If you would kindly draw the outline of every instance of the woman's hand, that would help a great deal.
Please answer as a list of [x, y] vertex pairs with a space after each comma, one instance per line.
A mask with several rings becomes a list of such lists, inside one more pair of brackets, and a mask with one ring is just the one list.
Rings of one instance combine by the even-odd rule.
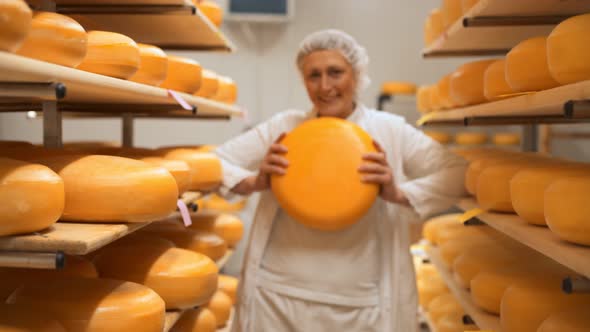
[[387, 161], [385, 153], [378, 143], [374, 141], [373, 143], [378, 152], [372, 152], [364, 154], [363, 157], [364, 163], [359, 167], [358, 171], [362, 174], [361, 179], [363, 183], [369, 183], [378, 184], [380, 187], [380, 197], [386, 201], [393, 203], [401, 204], [406, 206], [410, 205], [408, 200], [404, 193], [400, 191], [396, 184], [392, 171]]

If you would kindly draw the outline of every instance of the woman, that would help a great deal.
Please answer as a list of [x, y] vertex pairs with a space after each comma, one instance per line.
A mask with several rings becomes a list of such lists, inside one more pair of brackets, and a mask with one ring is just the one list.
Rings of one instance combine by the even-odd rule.
[[[302, 43], [296, 61], [314, 109], [308, 112], [292, 110], [279, 113], [266, 122], [221, 146], [217, 151], [224, 168], [223, 193], [245, 195], [255, 192], [262, 192], [245, 256], [240, 289], [240, 298], [232, 331], [257, 332], [303, 331], [307, 332], [334, 331], [386, 331], [415, 332], [417, 300], [413, 266], [409, 251], [408, 223], [446, 209], [463, 194], [464, 161], [453, 155], [395, 115], [368, 109], [357, 101], [358, 92], [368, 84], [366, 73], [368, 58], [365, 50], [351, 36], [339, 31], [327, 30], [311, 34]], [[380, 196], [364, 217], [351, 227], [337, 232], [323, 232], [308, 228], [289, 217], [279, 206], [269, 187], [270, 175], [288, 173], [288, 162], [283, 156], [287, 148], [278, 143], [281, 137], [306, 120], [318, 116], [338, 117], [356, 123], [371, 135], [381, 152], [364, 154], [364, 164], [359, 168], [363, 181], [380, 185]]]

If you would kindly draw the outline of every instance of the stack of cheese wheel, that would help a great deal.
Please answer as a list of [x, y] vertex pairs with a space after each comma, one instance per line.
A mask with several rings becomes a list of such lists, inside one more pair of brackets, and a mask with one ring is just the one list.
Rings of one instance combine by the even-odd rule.
[[[164, 327], [165, 309], [164, 301], [152, 290], [136, 283], [106, 279], [76, 278], [65, 278], [61, 279], [53, 279], [42, 282], [27, 282], [12, 295], [7, 302], [34, 308], [50, 315], [60, 322], [69, 331], [102, 332], [126, 332], [131, 331], [154, 332], [161, 332]], [[137, 262], [136, 258], [133, 263]]]
[[466, 238], [464, 233], [459, 231], [452, 235], [450, 240], [440, 245], [440, 253], [442, 262], [449, 268], [452, 268], [453, 263], [456, 258], [465, 252], [473, 250], [478, 250], [479, 247], [487, 247], [501, 241], [507, 241], [500, 233], [494, 232], [482, 232], [471, 234]]
[[4, 51], [13, 52], [21, 45], [30, 29], [32, 17], [32, 12], [26, 2], [22, 0], [7, 0], [0, 3], [0, 12], [7, 14], [0, 17], [0, 50]]
[[453, 275], [456, 282], [462, 287], [469, 289], [471, 281], [479, 272], [486, 270], [493, 270], [501, 267], [514, 265], [518, 263], [518, 258], [514, 256], [511, 252], [504, 247], [498, 244], [492, 243], [486, 246], [481, 246], [477, 247], [477, 251], [467, 251], [458, 256], [455, 259], [453, 263]]
[[487, 100], [484, 94], [484, 80], [486, 69], [496, 60], [481, 60], [464, 64], [451, 74], [450, 83], [450, 98], [459, 106], [465, 106], [483, 103]]
[[228, 104], [235, 104], [237, 97], [237, 86], [235, 82], [229, 77], [219, 76], [219, 84], [217, 92], [212, 98], [213, 100]]
[[34, 15], [27, 37], [16, 52], [17, 54], [69, 67], [75, 67], [81, 63], [87, 53], [87, 34], [83, 27], [74, 20], [66, 16], [49, 12], [37, 12]]
[[154, 166], [162, 167], [167, 170], [174, 178], [178, 187], [179, 196], [189, 190], [191, 184], [192, 178], [192, 174], [191, 169], [188, 164], [184, 161], [180, 160], [166, 159], [158, 157], [145, 157], [140, 160]]
[[220, 27], [223, 21], [223, 10], [218, 4], [213, 1], [207, 0], [194, 0], [199, 10], [203, 12], [203, 13], [215, 26]]
[[440, 101], [441, 109], [447, 109], [454, 108], [456, 105], [455, 101], [451, 98], [450, 91], [450, 79], [451, 75], [449, 74], [440, 79], [437, 84], [437, 90], [439, 101]]
[[32, 315], [31, 308], [25, 305], [7, 304], [0, 304], [0, 330], [7, 332], [67, 332], [64, 328], [53, 316], [43, 312], [36, 312]]
[[223, 213], [219, 214], [203, 214], [193, 215], [192, 218], [193, 222], [190, 228], [195, 230], [215, 233], [223, 239], [229, 247], [235, 247], [243, 236], [244, 230], [243, 222], [237, 217], [231, 214]]
[[139, 234], [125, 237], [102, 249], [94, 260], [101, 278], [112, 278], [140, 283], [152, 289], [160, 295], [165, 302], [167, 309], [183, 309], [190, 308], [206, 303], [217, 289], [218, 268], [213, 261], [204, 255], [184, 249], [176, 248], [172, 242], [160, 238]]
[[179, 320], [175, 323], [170, 332], [213, 332], [217, 331], [217, 322], [215, 316], [211, 310], [204, 308], [200, 308], [198, 309], [190, 309], [185, 311], [181, 316]]
[[484, 74], [484, 96], [488, 101], [492, 101], [500, 99], [515, 92], [508, 83], [506, 79], [506, 59], [501, 59], [503, 60], [498, 60], [489, 65]]
[[437, 84], [433, 84], [430, 88], [429, 93], [429, 103], [431, 111], [438, 111], [442, 109], [442, 106], [440, 97], [439, 92], [439, 88]]
[[415, 84], [408, 82], [390, 81], [388, 82], [384, 82], [381, 87], [381, 93], [387, 95], [415, 95], [417, 88]]
[[218, 289], [225, 293], [232, 299], [232, 303], [235, 304], [237, 303], [237, 290], [239, 282], [240, 281], [236, 278], [231, 276], [225, 275], [221, 275], [219, 276], [218, 285]]
[[225, 199], [214, 193], [206, 197], [198, 199], [195, 203], [203, 210], [211, 211], [212, 212], [229, 213], [241, 211], [245, 207], [247, 199], [242, 199], [235, 202], [230, 202]]
[[201, 85], [197, 92], [193, 95], [205, 98], [210, 98], [214, 96], [217, 92], [219, 88], [220, 83], [219, 82], [219, 78], [217, 74], [211, 70], [203, 69], [202, 72], [202, 78]]
[[217, 327], [220, 328], [225, 326], [230, 318], [231, 310], [233, 306], [232, 299], [226, 294], [222, 291], [218, 290], [211, 298], [209, 302], [204, 307], [211, 311], [214, 315], [217, 323]]
[[429, 320], [436, 325], [437, 321], [442, 317], [447, 314], [460, 313], [464, 313], [463, 308], [452, 293], [446, 293], [436, 297], [429, 303], [427, 308]]
[[85, 156], [77, 155], [67, 155], [41, 159], [40, 162], [57, 172], [63, 180], [65, 185], [65, 208], [61, 219], [70, 221], [97, 222], [141, 222], [157, 220], [166, 217], [176, 209], [178, 193], [178, 188], [173, 176], [163, 168], [153, 166], [141, 161], [112, 156], [94, 155]]
[[567, 19], [556, 26], [547, 39], [547, 58], [550, 73], [554, 80], [563, 85], [574, 83], [590, 79], [590, 64], [587, 60], [590, 55], [590, 43], [588, 43], [588, 36], [590, 33], [590, 14], [584, 14]]
[[584, 332], [590, 325], [590, 315], [587, 314], [590, 312], [590, 306], [581, 306], [581, 307], [565, 310], [553, 313], [545, 319], [536, 332]]
[[202, 66], [197, 62], [189, 58], [176, 56], [168, 56], [168, 73], [166, 78], [161, 85], [162, 88], [176, 90], [190, 94], [194, 93], [200, 89], [202, 78]]
[[517, 146], [521, 143], [520, 134], [516, 133], [497, 133], [493, 135], [492, 140], [493, 144], [499, 146]]
[[156, 86], [158, 86], [166, 79], [168, 70], [168, 59], [166, 53], [156, 46], [143, 44], [137, 44], [139, 48], [140, 62], [137, 72], [128, 79], [131, 81]]
[[423, 237], [433, 244], [438, 244], [438, 231], [448, 225], [462, 225], [460, 220], [461, 214], [447, 214], [443, 215], [429, 219], [425, 224], [423, 228]]
[[435, 141], [439, 143], [444, 145], [449, 144], [452, 140], [452, 136], [449, 134], [444, 132], [438, 131], [424, 131], [424, 134], [428, 136]]
[[455, 134], [455, 142], [457, 145], [468, 146], [474, 146], [486, 144], [488, 140], [488, 136], [486, 133], [474, 132], [460, 132]]
[[457, 313], [445, 314], [439, 319], [435, 325], [437, 332], [460, 332], [474, 330], [478, 330], [477, 326], [473, 324], [464, 324], [463, 319], [464, 313], [459, 313], [455, 312]]
[[[441, 295], [449, 292], [448, 288], [445, 282], [434, 268], [434, 271], [427, 269], [429, 268], [422, 267], [417, 274], [417, 286], [419, 299], [419, 303], [422, 308], [427, 309], [430, 302], [437, 297]], [[426, 269], [427, 273], [420, 273]]]
[[529, 158], [531, 154], [525, 154], [508, 151], [500, 152], [495, 151], [485, 156], [478, 156], [471, 161], [465, 175], [465, 185], [468, 192], [473, 195], [476, 195], [479, 177], [482, 171], [486, 168], [493, 165]]
[[446, 28], [450, 27], [454, 23], [462, 16], [462, 11], [461, 0], [443, 0], [442, 5], [442, 10], [443, 26]]
[[430, 86], [422, 86], [418, 88], [417, 93], [417, 108], [420, 113], [425, 114], [431, 111], [430, 102]]
[[433, 9], [430, 14], [426, 20], [424, 26], [424, 42], [427, 47], [438, 38], [444, 31], [443, 20], [442, 13], [440, 9]]
[[217, 156], [211, 153], [200, 152], [196, 149], [180, 148], [166, 151], [167, 150], [162, 151], [163, 156], [167, 159], [181, 160], [186, 162], [191, 169], [192, 174], [191, 181], [190, 190], [201, 191], [205, 191], [215, 189], [221, 184], [222, 176], [222, 169], [221, 162]]
[[77, 68], [81, 70], [122, 79], [127, 79], [133, 76], [139, 68], [141, 59], [138, 45], [130, 38], [124, 35], [112, 32], [100, 31], [88, 31], [88, 49], [87, 54], [83, 61]]
[[42, 230], [54, 224], [61, 216], [64, 210], [65, 198], [64, 183], [60, 176], [46, 166], [5, 158], [0, 158], [0, 198], [2, 202], [0, 209], [0, 236], [33, 232]]
[[549, 89], [560, 85], [551, 77], [548, 66], [546, 47], [546, 37], [536, 37], [525, 40], [517, 45], [507, 54], [505, 62], [505, 69], [506, 81], [514, 92], [528, 92]]

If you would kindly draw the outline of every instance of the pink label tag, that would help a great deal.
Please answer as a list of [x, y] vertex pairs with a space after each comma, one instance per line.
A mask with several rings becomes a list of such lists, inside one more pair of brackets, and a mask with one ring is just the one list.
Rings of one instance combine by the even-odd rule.
[[176, 100], [176, 102], [186, 110], [192, 111], [193, 109], [193, 107], [189, 104], [176, 92], [172, 90], [167, 90], [169, 96]]
[[177, 205], [182, 217], [185, 227], [190, 227], [188, 226], [192, 225], [192, 222], [189, 211], [186, 205], [183, 201], [179, 199], [177, 202]]

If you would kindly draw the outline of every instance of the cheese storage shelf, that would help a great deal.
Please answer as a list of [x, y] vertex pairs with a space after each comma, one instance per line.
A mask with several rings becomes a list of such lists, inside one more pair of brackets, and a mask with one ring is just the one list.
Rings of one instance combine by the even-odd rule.
[[178, 310], [176, 311], [170, 311], [166, 312], [165, 321], [163, 332], [167, 332], [171, 330], [174, 325], [179, 320], [182, 315], [184, 311]]
[[228, 249], [225, 255], [217, 261], [216, 260], [217, 267], [218, 265], [219, 270], [221, 270], [229, 260], [233, 254], [234, 250], [232, 249]]
[[440, 275], [446, 283], [450, 290], [459, 302], [466, 312], [481, 330], [485, 330], [497, 332], [501, 332], [500, 317], [487, 313], [480, 309], [474, 304], [468, 291], [460, 287], [454, 280], [450, 271], [442, 264], [442, 260], [439, 252], [437, 248], [428, 247], [427, 250], [431, 263], [435, 266]]

